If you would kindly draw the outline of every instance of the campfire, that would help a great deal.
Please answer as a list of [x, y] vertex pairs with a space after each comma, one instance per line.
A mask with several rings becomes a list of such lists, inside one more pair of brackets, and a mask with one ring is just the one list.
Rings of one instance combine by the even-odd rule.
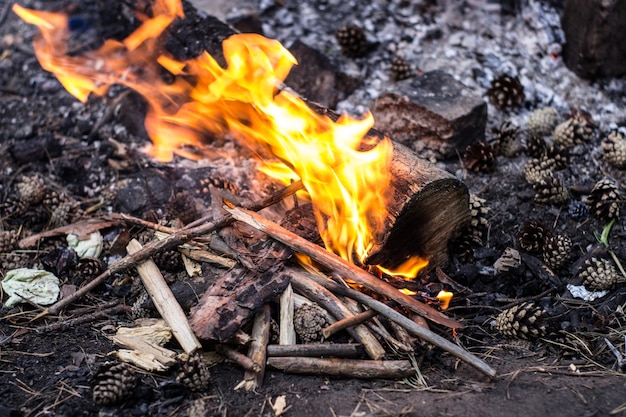
[[[256, 203], [243, 203], [243, 208], [225, 199], [224, 215], [191, 223], [179, 230], [154, 225], [154, 229], [169, 233], [163, 240], [129, 246], [129, 255], [75, 293], [50, 306], [43, 314], [56, 314], [115, 272], [137, 265], [149, 295], [188, 355], [201, 348], [197, 338], [229, 344], [241, 336], [242, 326], [256, 314], [254, 333], [264, 335], [252, 345], [247, 358], [226, 345], [218, 345], [218, 351], [247, 368], [246, 380], [261, 384], [270, 322], [265, 306], [280, 293], [280, 345], [294, 345], [292, 287], [329, 311], [334, 328], [348, 328], [353, 338], [361, 343], [372, 362], [341, 363], [339, 372], [356, 374], [371, 366], [368, 376], [398, 376], [413, 372], [410, 362], [379, 362], [387, 353], [375, 336], [361, 322], [376, 312], [388, 318], [405, 338], [412, 334], [451, 352], [492, 377], [495, 372], [486, 364], [421, 324], [417, 324], [386, 304], [397, 305], [452, 330], [463, 326], [438, 311], [446, 308], [453, 293], [442, 291], [437, 297], [407, 289], [422, 270], [435, 268], [447, 259], [447, 245], [469, 219], [467, 190], [459, 181], [373, 129], [373, 117], [369, 113], [360, 118], [337, 114], [300, 97], [283, 83], [296, 60], [290, 52], [277, 41], [254, 34], [229, 33], [222, 42], [223, 64], [208, 51], [188, 60], [178, 60], [164, 47], [172, 24], [185, 17], [180, 0], [155, 0], [147, 12], [137, 12], [139, 26], [123, 40], [107, 39], [99, 48], [73, 55], [67, 45], [73, 33], [68, 14], [28, 10], [16, 4], [13, 9], [23, 20], [40, 28], [33, 46], [43, 68], [53, 73], [69, 93], [85, 104], [91, 95], [104, 96], [113, 85], [122, 85], [140, 94], [148, 105], [145, 126], [153, 144], [144, 150], [159, 161], [171, 161], [176, 155], [197, 160], [207, 159], [211, 138], [231, 138], [260, 164], [258, 179], [285, 184], [284, 191]], [[208, 289], [187, 320], [181, 309], [172, 303], [171, 293], [157, 270], [146, 271], [143, 266], [150, 256], [231, 225], [235, 220], [248, 227], [231, 233], [246, 242], [237, 264]], [[313, 212], [318, 234], [326, 250], [287, 229], [254, 211], [276, 204], [273, 214], [290, 208], [285, 197], [295, 195], [290, 211]], [[270, 359], [274, 367], [293, 367], [306, 371], [312, 363], [292, 358], [293, 364]], [[357, 315], [336, 296], [342, 295], [359, 302], [368, 309]], [[364, 288], [384, 298], [382, 303], [359, 291]], [[292, 251], [297, 252], [300, 268], [288, 262]], [[378, 326], [379, 338], [395, 340]], [[329, 373], [339, 362], [332, 361], [324, 366]], [[337, 331], [324, 328], [326, 338]], [[406, 344], [398, 341], [394, 345], [411, 350]]]

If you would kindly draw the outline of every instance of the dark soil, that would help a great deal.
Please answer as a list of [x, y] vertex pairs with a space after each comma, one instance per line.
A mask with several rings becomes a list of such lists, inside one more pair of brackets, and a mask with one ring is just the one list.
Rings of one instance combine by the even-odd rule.
[[[462, 177], [471, 193], [487, 200], [489, 228], [482, 243], [461, 254], [458, 250], [443, 270], [455, 281], [470, 290], [458, 292], [447, 314], [467, 324], [454, 340], [489, 363], [499, 374], [492, 380], [440, 350], [416, 342], [415, 353], [425, 384], [416, 377], [402, 380], [365, 380], [293, 375], [268, 369], [264, 385], [255, 392], [234, 391], [243, 376], [243, 369], [227, 362], [213, 365], [209, 390], [194, 394], [175, 381], [175, 372], [149, 373], [136, 370], [138, 382], [129, 400], [106, 408], [93, 403], [91, 385], [95, 371], [118, 349], [109, 338], [119, 326], [132, 325], [135, 312], [131, 308], [142, 290], [133, 270], [118, 274], [57, 317], [35, 318], [39, 310], [26, 304], [0, 310], [0, 416], [146, 415], [165, 416], [273, 416], [271, 402], [285, 394], [289, 416], [452, 416], [459, 415], [512, 416], [585, 416], [626, 415], [626, 381], [604, 339], [608, 338], [623, 353], [626, 288], [619, 284], [604, 297], [589, 303], [571, 296], [565, 284], [580, 282], [577, 275], [581, 261], [596, 253], [607, 253], [594, 236], [602, 231], [605, 223], [580, 209], [594, 184], [606, 175], [615, 178], [622, 192], [626, 174], [601, 160], [600, 144], [609, 127], [601, 125], [590, 142], [572, 148], [570, 161], [562, 172], [569, 190], [569, 201], [561, 205], [536, 204], [532, 187], [523, 179], [522, 168], [530, 158], [524, 153], [512, 158], [498, 157], [494, 172], [467, 172], [459, 160], [439, 161], [440, 165]], [[249, 157], [244, 151], [229, 143], [214, 147], [217, 162], [202, 164], [177, 158], [170, 163], [158, 163], [140, 151], [149, 140], [142, 125], [144, 106], [140, 97], [116, 87], [103, 98], [93, 97], [84, 105], [68, 94], [53, 76], [40, 68], [31, 46], [36, 29], [21, 22], [4, 3], [0, 15], [0, 230], [24, 237], [58, 226], [110, 213], [127, 213], [152, 222], [166, 222], [185, 215], [198, 218], [200, 210], [183, 204], [182, 192], [211, 209], [211, 197], [206, 188], [242, 201], [274, 189], [253, 190], [258, 181], [247, 165], [236, 165]], [[65, 238], [54, 237], [41, 240], [34, 248], [18, 248], [5, 232], [0, 243], [0, 274], [21, 267], [52, 269], [68, 288], [82, 284], [97, 274], [69, 256]], [[541, 254], [523, 253], [521, 265], [503, 273], [492, 266], [507, 247], [519, 248], [519, 230], [527, 220], [540, 220], [556, 234], [567, 234], [574, 242], [567, 264], [553, 272], [546, 270]], [[547, 335], [533, 341], [506, 338], [492, 326], [499, 311], [528, 300], [546, 309]], [[97, 0], [82, 3], [87, 17], [93, 18], [93, 8], [108, 9], [103, 20], [92, 22], [86, 39], [121, 38], [135, 24], [120, 4], [118, 10]], [[99, 259], [105, 266], [119, 259], [130, 236], [147, 239], [143, 228], [126, 223], [104, 229], [104, 249]], [[59, 330], [44, 329], [45, 325], [95, 312], [108, 302], [126, 307], [108, 316]], [[37, 174], [42, 179], [46, 196], [27, 203], [18, 192], [18, 183]], [[625, 232], [622, 213], [610, 233], [609, 246], [621, 263], [626, 263]], [[170, 283], [186, 279], [178, 258], [163, 256], [156, 261]], [[23, 6], [58, 10], [60, 2], [20, 1]], [[205, 266], [202, 277], [207, 285], [224, 270]], [[422, 278], [424, 290], [442, 287], [434, 273]], [[218, 162], [224, 152], [237, 155], [234, 165]], [[452, 339], [447, 329], [433, 329]], [[76, 49], [93, 47], [77, 41]], [[65, 7], [79, 16], [81, 9]], [[64, 204], [68, 212], [55, 211]]]

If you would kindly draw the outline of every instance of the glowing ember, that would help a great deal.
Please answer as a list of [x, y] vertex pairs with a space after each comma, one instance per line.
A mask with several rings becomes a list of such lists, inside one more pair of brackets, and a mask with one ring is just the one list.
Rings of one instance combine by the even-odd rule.
[[[383, 230], [390, 187], [389, 164], [393, 146], [388, 139], [375, 143], [367, 143], [366, 134], [374, 123], [370, 113], [360, 121], [343, 115], [336, 122], [311, 110], [304, 101], [286, 90], [281, 90], [282, 83], [296, 60], [279, 42], [253, 34], [236, 34], [222, 42], [227, 68], [223, 68], [207, 53], [187, 62], [178, 62], [163, 52], [160, 36], [171, 23], [183, 16], [181, 0], [155, 0], [152, 7], [153, 17], [141, 16], [143, 24], [123, 41], [108, 40], [97, 50], [78, 56], [68, 56], [67, 44], [70, 34], [67, 16], [57, 13], [34, 11], [15, 5], [13, 9], [24, 21], [39, 26], [40, 34], [34, 41], [35, 52], [43, 68], [54, 73], [67, 90], [84, 103], [91, 92], [102, 96], [112, 84], [122, 84], [140, 93], [147, 101], [149, 108], [145, 124], [153, 143], [148, 152], [159, 160], [170, 160], [174, 153], [189, 156], [183, 149], [188, 146], [201, 147], [209, 132], [215, 135], [230, 135], [259, 154], [270, 152], [279, 162], [265, 161], [264, 172], [286, 183], [300, 178], [313, 204], [321, 235], [328, 249], [351, 261], [363, 261]], [[408, 260], [400, 269], [403, 275], [412, 278], [427, 262], [417, 258]], [[165, 83], [161, 77], [164, 68], [177, 77], [173, 83]]]

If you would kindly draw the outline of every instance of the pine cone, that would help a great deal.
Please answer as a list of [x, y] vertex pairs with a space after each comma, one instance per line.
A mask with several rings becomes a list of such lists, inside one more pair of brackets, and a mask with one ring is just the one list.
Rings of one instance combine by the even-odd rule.
[[487, 217], [490, 211], [490, 208], [486, 206], [486, 200], [471, 194], [470, 193], [469, 205], [471, 218], [470, 218], [469, 232], [482, 241], [486, 235], [489, 226], [489, 221]]
[[591, 214], [604, 223], [608, 223], [613, 219], [619, 218], [620, 210], [619, 204], [621, 200], [619, 190], [615, 182], [608, 178], [604, 178], [596, 183], [588, 197], [586, 202], [590, 209]]
[[555, 146], [569, 147], [589, 142], [593, 139], [595, 127], [595, 124], [589, 115], [581, 112], [574, 112], [569, 119], [555, 127], [553, 134], [553, 141]]
[[537, 159], [541, 159], [546, 155], [548, 147], [545, 140], [541, 137], [536, 135], [532, 135], [527, 139], [526, 144], [525, 152], [529, 157]]
[[413, 75], [413, 72], [410, 65], [408, 61], [403, 58], [399, 56], [394, 56], [391, 62], [391, 66], [392, 78], [397, 81], [402, 80], [409, 78]]
[[19, 197], [19, 200], [27, 206], [37, 204], [41, 202], [45, 196], [46, 192], [46, 187], [42, 179], [37, 174], [32, 176], [24, 176], [16, 185], [17, 192]]
[[545, 336], [548, 332], [548, 327], [546, 321], [548, 314], [546, 310], [532, 302], [527, 302], [512, 307], [501, 312], [496, 318], [495, 326], [496, 330], [505, 336], [511, 338], [518, 338], [528, 340], [533, 340]]
[[620, 169], [626, 169], [626, 139], [624, 134], [617, 130], [613, 130], [604, 138], [602, 142], [603, 156], [606, 161], [613, 166]]
[[521, 135], [518, 127], [514, 125], [509, 121], [505, 121], [500, 127], [496, 139], [496, 147], [497, 153], [506, 157], [513, 157], [518, 155], [521, 150]]
[[551, 235], [550, 229], [540, 221], [533, 220], [531, 221], [526, 221], [520, 230], [519, 239], [520, 247], [525, 251], [531, 253], [539, 253], [543, 251], [544, 243]]
[[495, 270], [500, 273], [511, 271], [510, 270], [518, 268], [521, 264], [521, 256], [519, 252], [515, 249], [507, 247], [502, 254], [496, 261], [494, 265]]
[[322, 308], [315, 304], [305, 304], [296, 308], [294, 314], [294, 326], [296, 334], [304, 343], [308, 343], [322, 340], [322, 330], [329, 325], [325, 311]]
[[18, 237], [18, 230], [12, 230], [6, 231], [2, 230], [4, 231], [0, 231], [0, 253], [6, 253], [10, 252], [17, 247]]
[[509, 76], [504, 74], [492, 81], [491, 86], [487, 93], [491, 103], [497, 108], [501, 110], [508, 110], [520, 107], [524, 100], [524, 89], [518, 78]]
[[469, 264], [474, 262], [474, 249], [482, 246], [483, 244], [481, 240], [471, 233], [466, 232], [461, 235], [457, 238], [450, 242], [449, 247], [451, 252], [458, 260], [462, 264]]
[[548, 108], [536, 109], [528, 116], [528, 129], [531, 136], [545, 137], [552, 133], [557, 124], [558, 118], [557, 110], [552, 107], [546, 107]]
[[177, 250], [174, 249], [157, 252], [153, 257], [153, 260], [159, 268], [165, 271], [175, 273], [180, 271], [184, 267], [181, 255]]
[[99, 405], [110, 405], [118, 403], [122, 401], [131, 395], [136, 385], [136, 379], [131, 370], [130, 366], [125, 363], [117, 363], [111, 362], [103, 365], [95, 374], [93, 378], [93, 401]]
[[58, 227], [66, 225], [70, 223], [74, 220], [83, 216], [83, 212], [80, 207], [79, 203], [73, 201], [65, 200], [53, 209], [50, 215], [49, 225], [51, 228]]
[[556, 168], [556, 161], [553, 159], [545, 156], [540, 159], [532, 159], [525, 165], [523, 170], [523, 174], [525, 178], [528, 183], [533, 184], [537, 183], [544, 177], [553, 173]]
[[78, 260], [78, 263], [74, 271], [73, 276], [78, 279], [72, 281], [76, 284], [74, 281], [79, 281], [79, 283], [85, 280], [89, 280], [99, 275], [104, 269], [103, 263], [99, 259], [91, 257], [86, 257]]
[[538, 204], [553, 204], [558, 205], [567, 201], [568, 197], [568, 192], [561, 177], [557, 176], [550, 172], [542, 177], [540, 180], [533, 184], [533, 187], [536, 193], [534, 199]]
[[585, 261], [579, 274], [585, 287], [595, 291], [607, 290], [613, 287], [619, 280], [618, 272], [609, 259], [593, 257]]
[[169, 216], [172, 218], [178, 218], [184, 224], [189, 224], [201, 216], [195, 199], [186, 191], [176, 193], [176, 196], [169, 202], [168, 207]]
[[365, 33], [363, 29], [356, 26], [350, 25], [339, 28], [336, 32], [335, 36], [341, 48], [343, 54], [348, 57], [355, 58], [364, 56], [370, 51], [371, 45], [368, 41]]
[[582, 221], [588, 218], [589, 214], [589, 209], [586, 204], [579, 200], [574, 200], [569, 203], [568, 209], [568, 213], [573, 219], [578, 221]]
[[194, 353], [189, 356], [186, 361], [182, 362], [178, 373], [176, 377], [176, 381], [183, 384], [192, 391], [198, 392], [207, 390], [210, 383], [210, 374], [209, 369], [199, 353]]
[[555, 170], [560, 170], [565, 169], [569, 165], [570, 159], [570, 153], [568, 148], [561, 147], [553, 145], [546, 149], [546, 157], [555, 161]]
[[558, 269], [564, 265], [569, 258], [573, 244], [571, 238], [566, 235], [554, 235], [546, 238], [544, 244], [544, 248], [543, 250], [545, 263], [551, 268]]
[[476, 172], [490, 172], [495, 169], [496, 161], [496, 153], [493, 147], [484, 141], [478, 141], [471, 145], [467, 146], [464, 156], [463, 162], [465, 167], [470, 170]]

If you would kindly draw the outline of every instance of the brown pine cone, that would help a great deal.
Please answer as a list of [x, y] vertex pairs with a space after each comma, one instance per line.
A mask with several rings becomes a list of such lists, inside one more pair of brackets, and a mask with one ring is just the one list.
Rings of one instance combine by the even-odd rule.
[[86, 257], [78, 260], [78, 263], [74, 272], [74, 276], [81, 276], [82, 280], [94, 278], [102, 273], [104, 269], [104, 265], [99, 259], [92, 257]]
[[539, 221], [532, 220], [525, 222], [520, 231], [519, 238], [520, 247], [525, 251], [531, 253], [539, 253], [543, 251], [544, 243], [552, 234], [550, 230], [546, 225]]
[[464, 156], [463, 163], [467, 169], [476, 172], [490, 172], [494, 170], [496, 165], [496, 153], [493, 147], [486, 142], [482, 141], [476, 141], [474, 144], [467, 146]]
[[336, 31], [335, 36], [343, 54], [348, 57], [355, 58], [364, 56], [370, 51], [371, 45], [368, 41], [365, 33], [363, 29], [357, 26], [351, 25], [341, 27]]
[[546, 141], [542, 137], [535, 135], [531, 134], [526, 142], [525, 154], [532, 158], [541, 159], [546, 155], [548, 147]]
[[403, 80], [409, 78], [413, 75], [413, 71], [408, 61], [403, 58], [399, 56], [394, 56], [391, 62], [391, 66], [392, 78], [397, 81]]
[[505, 121], [500, 127], [496, 139], [496, 144], [495, 148], [499, 154], [508, 157], [513, 157], [518, 155], [521, 150], [521, 137], [519, 128], [511, 123], [510, 121]]
[[17, 192], [20, 202], [21, 202], [28, 206], [38, 204], [44, 199], [46, 192], [46, 187], [42, 179], [36, 174], [32, 176], [24, 176], [16, 185]]
[[161, 269], [168, 272], [175, 273], [181, 271], [184, 266], [181, 254], [177, 250], [174, 249], [157, 252], [153, 257], [155, 264]]
[[470, 213], [470, 219], [469, 232], [482, 241], [486, 236], [487, 231], [489, 228], [489, 224], [488, 215], [490, 211], [490, 208], [486, 206], [486, 200], [471, 194], [470, 195], [469, 203]]
[[79, 203], [74, 201], [64, 200], [59, 203], [52, 211], [50, 215], [49, 226], [52, 228], [66, 225], [79, 218], [82, 217], [83, 213]]
[[518, 338], [528, 340], [533, 340], [545, 336], [548, 332], [548, 327], [547, 322], [548, 314], [546, 310], [532, 302], [527, 302], [512, 307], [503, 311], [496, 317], [495, 326], [496, 330], [505, 336], [511, 338]]
[[551, 172], [541, 177], [542, 178], [532, 185], [536, 193], [534, 197], [535, 202], [542, 204], [553, 204], [558, 205], [567, 201], [568, 197], [568, 192], [560, 176], [557, 176]]
[[555, 161], [555, 170], [560, 170], [565, 169], [569, 165], [570, 159], [570, 152], [568, 148], [561, 147], [553, 145], [546, 149], [546, 157]]
[[613, 166], [620, 169], [626, 169], [626, 139], [624, 134], [617, 130], [613, 130], [604, 138], [602, 142], [603, 156], [606, 161]]
[[546, 107], [548, 108], [536, 109], [528, 116], [528, 130], [531, 136], [544, 137], [550, 135], [553, 131], [557, 124], [558, 118], [557, 110], [552, 107]]
[[608, 259], [592, 257], [585, 261], [579, 273], [584, 286], [589, 289], [595, 291], [607, 290], [613, 287], [619, 280], [618, 272], [612, 262]]
[[192, 391], [199, 392], [207, 390], [210, 383], [210, 374], [209, 369], [199, 353], [193, 353], [186, 360], [181, 363], [180, 369], [176, 377], [176, 381], [184, 385]]
[[168, 213], [170, 218], [177, 218], [184, 224], [188, 224], [201, 217], [198, 206], [195, 199], [187, 191], [183, 191], [176, 194], [176, 195], [168, 204]]
[[6, 231], [2, 230], [4, 231], [0, 231], [0, 253], [6, 253], [10, 252], [17, 247], [18, 237], [18, 230], [10, 230]]
[[93, 401], [99, 405], [110, 405], [118, 403], [129, 397], [132, 393], [136, 385], [136, 379], [129, 365], [125, 363], [118, 363], [113, 362], [102, 365], [94, 375], [93, 380]]
[[557, 165], [555, 160], [544, 155], [541, 159], [532, 159], [525, 165], [523, 170], [523, 174], [526, 180], [530, 184], [534, 184], [539, 182], [544, 176], [552, 174], [555, 169]]
[[593, 139], [595, 131], [595, 124], [589, 115], [581, 112], [574, 112], [569, 119], [555, 127], [553, 134], [553, 141], [555, 146], [568, 147], [590, 142]]
[[524, 94], [524, 89], [518, 78], [503, 74], [492, 81], [491, 87], [487, 92], [490, 102], [497, 108], [501, 110], [508, 110], [520, 107], [523, 103], [525, 97]]
[[516, 269], [521, 265], [521, 256], [519, 252], [515, 249], [507, 247], [499, 258], [495, 261], [494, 266], [497, 272], [501, 273]]
[[596, 183], [586, 201], [592, 215], [604, 223], [608, 223], [612, 220], [618, 218], [620, 213], [620, 209], [619, 205], [621, 198], [619, 190], [614, 180], [605, 177]]
[[296, 308], [294, 312], [294, 326], [297, 336], [305, 343], [320, 341], [322, 338], [322, 331], [329, 323], [325, 312], [322, 308], [315, 304], [305, 304]]
[[571, 238], [566, 235], [554, 235], [546, 238], [544, 244], [543, 254], [545, 263], [551, 268], [558, 269], [563, 266], [570, 256], [573, 244]]

